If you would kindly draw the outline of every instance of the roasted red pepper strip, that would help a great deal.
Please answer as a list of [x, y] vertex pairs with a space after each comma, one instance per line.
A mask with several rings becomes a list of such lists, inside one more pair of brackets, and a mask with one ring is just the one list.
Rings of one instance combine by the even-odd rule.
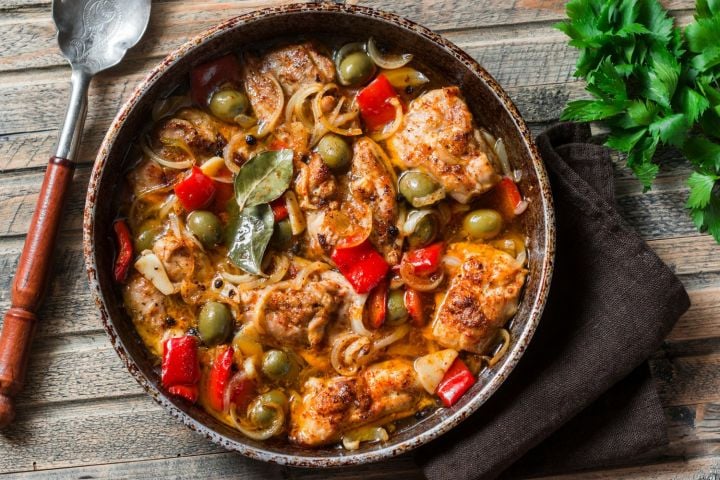
[[253, 397], [255, 392], [255, 383], [251, 378], [243, 377], [240, 381], [236, 383], [231, 394], [231, 403], [235, 404], [237, 410], [241, 411], [245, 411]]
[[345, 278], [349, 281], [357, 293], [366, 293], [379, 284], [386, 275], [390, 267], [383, 257], [377, 252], [367, 239], [359, 245], [347, 248], [336, 248], [332, 253], [331, 258]]
[[395, 108], [389, 99], [397, 98], [397, 94], [392, 86], [385, 76], [381, 74], [357, 94], [357, 99], [363, 121], [369, 130], [374, 130], [391, 121], [395, 118]]
[[408, 252], [403, 258], [403, 262], [408, 262], [413, 268], [414, 273], [421, 276], [430, 274], [436, 271], [439, 267], [444, 246], [442, 242], [438, 242], [427, 247], [413, 250]]
[[234, 351], [232, 347], [228, 347], [215, 358], [209, 376], [207, 387], [209, 405], [216, 411], [223, 411], [224, 407], [224, 395], [229, 380], [232, 375], [232, 368]]
[[284, 197], [280, 197], [270, 203], [273, 213], [275, 222], [279, 222], [289, 217], [289, 215], [285, 199]]
[[214, 181], [216, 191], [211, 204], [209, 208], [215, 213], [218, 214], [225, 212], [227, 208], [227, 202], [234, 197], [234, 189], [233, 184]]
[[370, 293], [368, 299], [368, 322], [369, 326], [376, 329], [381, 327], [384, 323], [386, 318], [387, 310], [388, 283], [386, 280], [382, 280]]
[[[185, 392], [192, 387], [196, 387], [200, 377], [200, 371], [197, 351], [198, 347], [196, 336], [188, 336], [169, 338], [164, 343], [161, 373], [162, 385], [172, 393], [175, 391], [181, 391]], [[171, 390], [172, 387], [187, 387], [184, 389], [175, 388]], [[185, 396], [182, 393], [178, 395]]]
[[198, 66], [192, 69], [191, 74], [191, 97], [194, 103], [202, 107], [207, 107], [211, 96], [219, 86], [226, 82], [241, 84], [241, 68], [236, 56], [229, 54]]
[[191, 172], [182, 180], [175, 185], [174, 190], [183, 207], [189, 211], [201, 209], [209, 205], [215, 195], [216, 189], [215, 182], [209, 177], [205, 175], [199, 167], [193, 166]]
[[199, 395], [199, 389], [197, 385], [176, 385], [168, 388], [169, 393], [173, 395], [178, 396], [184, 398], [190, 402], [195, 403]]
[[425, 322], [423, 308], [423, 304], [421, 294], [416, 290], [408, 288], [405, 292], [404, 297], [404, 302], [410, 318], [410, 321], [413, 326], [420, 327], [424, 326]]
[[522, 200], [521, 195], [514, 181], [507, 177], [505, 177], [494, 187], [494, 194], [498, 210], [505, 219], [509, 221], [515, 217], [515, 210]]
[[114, 267], [114, 278], [116, 282], [123, 283], [127, 276], [129, 268], [133, 258], [133, 244], [130, 231], [127, 224], [124, 220], [117, 220], [113, 226], [116, 236], [118, 247], [118, 251]]
[[469, 388], [475, 383], [476, 379], [462, 360], [458, 357], [446, 372], [437, 389], [436, 393], [446, 407], [453, 406]]

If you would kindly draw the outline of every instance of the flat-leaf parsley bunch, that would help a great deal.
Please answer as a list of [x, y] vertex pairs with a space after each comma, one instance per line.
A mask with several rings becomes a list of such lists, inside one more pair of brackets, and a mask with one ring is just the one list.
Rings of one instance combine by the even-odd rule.
[[568, 20], [555, 26], [571, 38], [569, 44], [580, 50], [575, 76], [584, 78], [594, 99], [570, 102], [561, 116], [563, 120], [586, 121], [603, 121], [611, 130], [605, 145], [627, 154], [627, 163], [647, 191], [660, 169], [652, 158], [659, 145], [672, 145], [682, 151], [695, 168], [688, 180], [690, 193], [687, 205], [694, 223], [702, 231], [708, 231], [720, 244], [720, 0], [697, 0], [695, 20], [683, 30], [675, 26], [667, 12], [657, 0], [572, 0], [566, 6]]

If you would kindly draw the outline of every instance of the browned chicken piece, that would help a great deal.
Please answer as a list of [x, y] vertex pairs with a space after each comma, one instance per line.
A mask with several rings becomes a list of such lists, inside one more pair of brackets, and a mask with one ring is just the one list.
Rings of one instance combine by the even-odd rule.
[[343, 288], [332, 280], [321, 274], [319, 278], [309, 278], [301, 290], [295, 290], [290, 288], [273, 290], [267, 297], [264, 312], [264, 317], [260, 324], [261, 328], [270, 338], [268, 340], [278, 346], [285, 346], [292, 345], [302, 347], [315, 347], [323, 341], [326, 326], [336, 315], [341, 306], [344, 293]]
[[283, 148], [288, 148], [293, 150], [294, 154], [294, 161], [296, 170], [305, 165], [302, 161], [309, 153], [310, 132], [304, 124], [300, 122], [293, 122], [289, 123], [284, 123], [278, 126], [273, 133], [275, 139], [281, 144]]
[[289, 439], [300, 446], [315, 447], [338, 442], [344, 433], [364, 425], [376, 423], [381, 424], [413, 414], [425, 396], [424, 391], [418, 381], [411, 362], [404, 359], [394, 359], [371, 365], [356, 377], [309, 378], [304, 385], [302, 399], [292, 405], [289, 432]]
[[437, 342], [446, 347], [478, 353], [484, 353], [489, 344], [494, 338], [498, 331], [517, 310], [518, 300], [527, 272], [520, 263], [507, 253], [486, 245], [472, 245], [466, 254], [459, 272], [451, 281], [450, 286], [436, 313], [432, 326], [432, 333]]
[[472, 197], [486, 192], [499, 181], [500, 177], [493, 166], [494, 154], [487, 149], [485, 143], [480, 144], [475, 137], [472, 116], [468, 106], [462, 98], [458, 87], [448, 87], [429, 91], [411, 102], [399, 132], [388, 141], [388, 145], [394, 155], [405, 168], [417, 168], [433, 176], [456, 201], [467, 204]]
[[321, 251], [329, 252], [348, 232], [363, 229], [363, 225], [371, 228], [370, 241], [384, 256], [391, 265], [399, 264], [401, 249], [396, 225], [398, 212], [396, 192], [391, 176], [374, 152], [372, 143], [368, 138], [363, 137], [355, 141], [353, 149], [353, 157], [347, 181], [339, 181], [324, 164], [318, 154], [312, 157], [306, 172], [300, 174], [296, 183], [296, 190], [302, 208], [306, 211], [310, 251], [314, 251], [316, 244]]
[[147, 158], [140, 161], [128, 174], [127, 179], [132, 189], [133, 193], [137, 196], [153, 188], [165, 185], [169, 185], [178, 173], [177, 171], [166, 169], [155, 162]]
[[124, 303], [135, 326], [145, 344], [151, 347], [156, 355], [162, 355], [162, 347], [161, 342], [164, 332], [169, 329], [176, 329], [183, 332], [187, 330], [193, 321], [194, 317], [188, 306], [163, 295], [154, 285], [139, 273], [133, 269], [130, 274], [127, 282], [123, 288]]
[[392, 266], [400, 262], [401, 244], [397, 241], [398, 233], [396, 224], [398, 212], [397, 203], [397, 196], [393, 182], [385, 167], [375, 153], [371, 141], [365, 136], [356, 141], [353, 150], [352, 168], [350, 175], [350, 188], [354, 202], [367, 205], [372, 209], [372, 231], [370, 237], [370, 241], [384, 256]]
[[183, 108], [170, 117], [162, 121], [154, 131], [152, 137], [152, 147], [159, 155], [172, 161], [179, 161], [187, 159], [187, 154], [181, 149], [167, 144], [168, 140], [184, 142], [198, 159], [217, 155], [221, 157], [223, 148], [237, 128], [216, 120], [211, 116], [204, 112], [195, 108]]
[[262, 60], [262, 71], [273, 73], [280, 83], [287, 98], [297, 91], [301, 86], [312, 83], [326, 83], [334, 81], [335, 67], [331, 59], [319, 53], [313, 43], [307, 42], [302, 44], [285, 46], [274, 50], [265, 55]]
[[153, 250], [164, 266], [169, 278], [173, 282], [178, 282], [192, 277], [195, 267], [195, 259], [193, 254], [194, 244], [185, 239], [177, 237], [170, 229], [165, 234], [157, 239], [153, 245]]
[[282, 89], [276, 78], [272, 72], [263, 72], [261, 61], [250, 55], [246, 55], [244, 59], [242, 74], [244, 87], [251, 105], [254, 113], [262, 130], [272, 131], [281, 117], [285, 99]]

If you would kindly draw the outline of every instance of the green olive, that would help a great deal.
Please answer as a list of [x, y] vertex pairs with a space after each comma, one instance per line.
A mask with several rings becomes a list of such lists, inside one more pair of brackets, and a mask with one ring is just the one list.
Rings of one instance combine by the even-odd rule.
[[269, 350], [263, 355], [262, 364], [262, 373], [272, 380], [279, 380], [284, 378], [289, 374], [292, 369], [292, 362], [287, 353], [280, 350]]
[[503, 224], [502, 216], [497, 211], [489, 209], [481, 209], [470, 212], [466, 215], [463, 222], [463, 228], [473, 239], [489, 239], [495, 236], [501, 231]]
[[199, 334], [204, 343], [208, 345], [216, 345], [224, 342], [232, 332], [233, 320], [230, 310], [225, 304], [212, 301], [205, 304], [201, 309], [198, 318], [198, 328]]
[[209, 106], [211, 113], [222, 120], [231, 121], [238, 115], [244, 113], [247, 109], [249, 103], [246, 95], [235, 90], [221, 90], [213, 94]]
[[278, 248], [283, 249], [288, 248], [292, 239], [292, 228], [288, 219], [286, 219], [279, 222], [275, 223], [273, 233], [271, 239], [272, 244]]
[[209, 248], [217, 244], [220, 240], [222, 232], [222, 226], [217, 216], [208, 211], [197, 210], [190, 213], [187, 217], [187, 223], [190, 230], [200, 241], [205, 247]]
[[438, 189], [439, 185], [428, 175], [419, 171], [406, 171], [401, 177], [399, 181], [399, 189], [401, 194], [411, 203], [416, 199], [430, 195]]
[[331, 170], [341, 170], [347, 168], [352, 158], [352, 153], [350, 147], [344, 139], [337, 135], [333, 134], [327, 134], [318, 142], [317, 150], [323, 161]]
[[351, 85], [355, 86], [364, 84], [375, 74], [375, 65], [369, 55], [364, 52], [359, 51], [347, 55], [340, 63], [338, 70], [338, 74], [341, 81], [344, 85]]
[[432, 214], [425, 214], [417, 223], [413, 232], [409, 235], [408, 240], [409, 245], [414, 248], [419, 248], [427, 245], [434, 240], [438, 232], [438, 221], [436, 216]]
[[162, 225], [160, 221], [156, 219], [149, 219], [142, 223], [135, 238], [135, 248], [137, 252], [141, 252], [144, 250], [152, 249], [155, 242], [162, 231]]
[[261, 395], [252, 402], [248, 410], [248, 416], [251, 422], [258, 428], [267, 428], [272, 424], [278, 414], [277, 409], [268, 404], [276, 405], [284, 410], [287, 408], [288, 402], [287, 396], [280, 390], [275, 389]]
[[386, 319], [389, 325], [396, 325], [404, 322], [408, 317], [408, 311], [405, 304], [404, 295], [404, 290], [392, 290], [388, 293], [387, 302], [387, 308]]

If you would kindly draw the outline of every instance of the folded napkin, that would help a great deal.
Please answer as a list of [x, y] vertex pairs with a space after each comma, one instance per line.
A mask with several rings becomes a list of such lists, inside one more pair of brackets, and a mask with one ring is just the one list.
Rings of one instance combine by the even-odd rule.
[[415, 457], [429, 480], [469, 480], [547, 474], [605, 465], [639, 454], [667, 442], [663, 412], [646, 361], [659, 346], [679, 317], [689, 308], [689, 298], [679, 280], [615, 211], [612, 166], [608, 148], [587, 143], [591, 133], [587, 125], [561, 124], [540, 135], [536, 141], [550, 175], [557, 218], [557, 249], [555, 269], [546, 310], [526, 353], [505, 383], [473, 416], [444, 436], [418, 450]]

